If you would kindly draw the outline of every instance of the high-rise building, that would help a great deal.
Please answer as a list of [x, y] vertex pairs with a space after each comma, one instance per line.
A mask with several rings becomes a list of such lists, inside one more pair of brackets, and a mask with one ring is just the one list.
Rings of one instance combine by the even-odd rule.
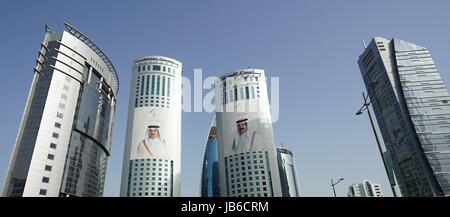
[[359, 58], [358, 62], [383, 139], [392, 161], [392, 166], [400, 189], [403, 196], [450, 196], [450, 136], [450, 96], [427, 48], [405, 41], [397, 39], [388, 40], [380, 37], [375, 37]]
[[376, 183], [373, 183], [368, 180], [364, 180], [363, 182], [355, 184], [356, 183], [351, 184], [349, 187], [348, 197], [381, 197], [383, 196], [380, 185]]
[[47, 25], [44, 39], [41, 45], [36, 63], [32, 82], [10, 163], [2, 196], [102, 196], [103, 192], [107, 161], [111, 150], [111, 136], [115, 109], [116, 97], [119, 86], [118, 76], [111, 62], [107, 57], [89, 38], [72, 26], [65, 23], [66, 30], [61, 33], [54, 33]]
[[205, 150], [203, 164], [202, 168], [201, 185], [201, 197], [220, 197], [219, 169], [218, 162], [218, 151], [217, 130], [215, 120], [215, 116], [209, 130]]
[[121, 196], [138, 197], [165, 197], [180, 196], [181, 154], [181, 99], [182, 65], [179, 61], [164, 56], [147, 56], [135, 60], [132, 66], [132, 76], [130, 88], [130, 96], [127, 127], [121, 185]]
[[278, 170], [276, 149], [274, 143], [271, 118], [266, 85], [264, 70], [258, 69], [242, 69], [223, 76], [215, 82], [216, 118], [219, 152], [219, 164], [220, 190], [221, 196], [236, 197], [265, 197], [282, 196], [279, 172]]
[[297, 180], [295, 165], [293, 154], [292, 152], [282, 145], [281, 147], [277, 147], [277, 157], [280, 176], [281, 185], [282, 189], [282, 193], [283, 197], [298, 197], [299, 195], [299, 191], [298, 187]]

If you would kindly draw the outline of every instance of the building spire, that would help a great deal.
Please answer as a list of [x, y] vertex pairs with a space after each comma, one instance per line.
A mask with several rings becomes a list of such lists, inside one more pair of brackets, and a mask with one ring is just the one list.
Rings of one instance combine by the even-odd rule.
[[45, 31], [49, 33], [53, 33], [53, 31], [48, 24], [45, 24]]

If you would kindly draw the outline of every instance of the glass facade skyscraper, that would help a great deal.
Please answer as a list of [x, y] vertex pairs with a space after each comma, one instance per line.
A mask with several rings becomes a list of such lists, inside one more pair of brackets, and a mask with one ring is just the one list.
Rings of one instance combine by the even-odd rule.
[[3, 191], [3, 196], [93, 196], [102, 196], [103, 192], [107, 161], [111, 151], [111, 138], [119, 80], [115, 69], [111, 62], [101, 50], [86, 36], [69, 24], [65, 23], [66, 30], [61, 33], [55, 33], [47, 25], [45, 36], [40, 48], [34, 71], [33, 79], [9, 166]]
[[277, 157], [281, 184], [283, 197], [299, 197], [299, 191], [298, 187], [297, 180], [295, 165], [293, 154], [291, 151], [284, 147], [277, 147]]
[[274, 143], [273, 131], [264, 70], [258, 69], [241, 69], [222, 76], [215, 82], [216, 117], [218, 141], [220, 189], [221, 196], [230, 197], [282, 197], [279, 172], [277, 162], [277, 155]]
[[120, 195], [124, 197], [165, 197], [180, 196], [181, 152], [181, 99], [182, 65], [179, 61], [164, 56], [146, 56], [133, 61], [131, 79], [127, 129], [124, 154]]
[[395, 175], [400, 189], [403, 196], [450, 196], [450, 97], [447, 89], [441, 77], [427, 48], [405, 41], [397, 39], [388, 40], [380, 37], [375, 37], [359, 58], [358, 62], [361, 73], [370, 97], [372, 106], [387, 149], [390, 154]]
[[217, 130], [215, 120], [215, 116], [209, 130], [205, 149], [204, 158], [202, 167], [201, 188], [201, 197], [220, 197], [219, 169], [218, 162], [218, 151]]

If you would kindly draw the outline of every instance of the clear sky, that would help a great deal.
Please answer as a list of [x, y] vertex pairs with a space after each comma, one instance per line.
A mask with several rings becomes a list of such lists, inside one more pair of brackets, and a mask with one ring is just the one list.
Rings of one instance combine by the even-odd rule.
[[[363, 51], [362, 39], [368, 42], [373, 36], [395, 37], [427, 47], [430, 51], [445, 82], [449, 87], [450, 56], [449, 1], [383, 1], [348, 0], [344, 1], [323, 0], [301, 1], [85, 1], [39, 1], [5, 0], [0, 2], [0, 40], [2, 45], [0, 50], [1, 72], [0, 86], [1, 104], [0, 120], [2, 124], [0, 132], [0, 179], [2, 186], [31, 83], [35, 59], [44, 34], [44, 24], [49, 24], [55, 31], [62, 32], [64, 20], [71, 23], [98, 45], [112, 61], [118, 71], [121, 85], [118, 97], [111, 156], [108, 163], [105, 191], [105, 196], [118, 196], [119, 192], [126, 127], [131, 65], [133, 59], [146, 55], [162, 55], [172, 57], [183, 62], [184, 75], [193, 81], [194, 68], [202, 68], [204, 76], [215, 76], [248, 66], [265, 69], [267, 76], [280, 77], [280, 118], [273, 126], [276, 144], [283, 143], [294, 152], [301, 196], [333, 196], [329, 178], [346, 178], [336, 189], [338, 196], [346, 196], [348, 184], [366, 179], [380, 183], [386, 196], [392, 196], [367, 116], [354, 116], [362, 101], [361, 93], [365, 88], [357, 64], [358, 57]], [[206, 135], [213, 114], [204, 112], [185, 112], [182, 121], [182, 196], [199, 196], [201, 166]]]

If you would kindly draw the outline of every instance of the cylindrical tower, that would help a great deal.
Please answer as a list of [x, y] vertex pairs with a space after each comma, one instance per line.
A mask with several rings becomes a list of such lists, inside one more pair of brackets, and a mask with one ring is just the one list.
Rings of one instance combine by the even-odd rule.
[[272, 128], [272, 124], [268, 99], [264, 70], [258, 69], [243, 69], [228, 74], [218, 79], [215, 85], [217, 130], [219, 149], [219, 169], [221, 196], [267, 197], [282, 196], [275, 148]]
[[121, 196], [138, 197], [163, 197], [180, 196], [181, 150], [181, 98], [182, 64], [176, 60], [161, 56], [147, 56], [135, 60], [132, 67], [132, 73], [128, 118], [121, 187]]

